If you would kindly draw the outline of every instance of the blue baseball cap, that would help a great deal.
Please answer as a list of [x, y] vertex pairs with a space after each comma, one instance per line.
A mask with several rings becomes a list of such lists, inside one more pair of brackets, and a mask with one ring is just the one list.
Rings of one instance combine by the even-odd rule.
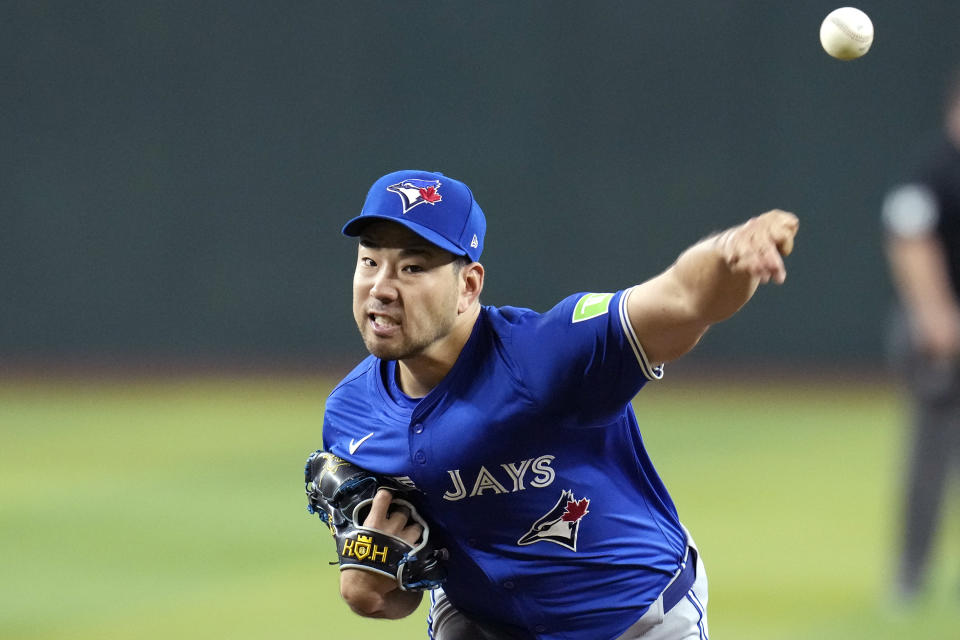
[[401, 224], [431, 243], [458, 256], [467, 256], [472, 261], [477, 261], [482, 252], [486, 226], [485, 217], [466, 184], [436, 172], [405, 170], [387, 174], [376, 181], [369, 190], [360, 215], [347, 222], [341, 230], [345, 236], [358, 237], [366, 225], [375, 220], [388, 220]]

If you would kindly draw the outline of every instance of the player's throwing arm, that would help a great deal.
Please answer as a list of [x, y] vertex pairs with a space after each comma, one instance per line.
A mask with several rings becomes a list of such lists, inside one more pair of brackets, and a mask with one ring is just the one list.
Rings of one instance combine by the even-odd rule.
[[787, 277], [783, 258], [791, 253], [800, 222], [794, 214], [779, 210], [772, 210], [697, 243], [682, 253], [674, 264], [660, 275], [634, 288], [630, 293], [628, 308], [630, 322], [650, 362], [663, 363], [680, 357], [692, 349], [711, 325], [729, 318], [751, 298], [759, 284], [774, 282], [781, 285]]

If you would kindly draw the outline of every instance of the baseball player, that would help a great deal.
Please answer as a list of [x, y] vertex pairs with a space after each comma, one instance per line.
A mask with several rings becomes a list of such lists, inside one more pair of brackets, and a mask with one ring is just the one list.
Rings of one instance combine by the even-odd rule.
[[353, 312], [369, 356], [338, 384], [327, 399], [322, 450], [307, 465], [308, 494], [337, 540], [341, 595], [355, 612], [367, 617], [400, 618], [414, 611], [430, 588], [429, 637], [444, 640], [523, 638], [582, 640], [707, 638], [707, 580], [702, 558], [645, 450], [631, 400], [646, 383], [663, 377], [663, 364], [688, 352], [711, 325], [736, 313], [761, 283], [785, 281], [784, 259], [792, 249], [799, 222], [793, 214], [774, 210], [694, 244], [660, 275], [623, 291], [574, 293], [546, 312], [481, 305], [485, 268], [478, 262], [484, 246], [485, 217], [466, 184], [438, 173], [402, 170], [379, 178], [371, 187], [360, 214], [342, 227], [345, 235], [360, 238], [353, 287]]

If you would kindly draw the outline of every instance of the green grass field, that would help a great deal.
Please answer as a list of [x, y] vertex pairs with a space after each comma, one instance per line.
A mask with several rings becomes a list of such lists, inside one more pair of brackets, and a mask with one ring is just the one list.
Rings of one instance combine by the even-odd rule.
[[[354, 617], [338, 599], [331, 541], [319, 522], [306, 514], [301, 484], [303, 459], [319, 444], [324, 399], [332, 381], [320, 378], [245, 378], [233, 380], [199, 377], [118, 383], [0, 380], [0, 639], [54, 639], [287, 638], [340, 637], [362, 640], [425, 638], [423, 614], [399, 622], [369, 621]], [[945, 522], [930, 594], [913, 608], [897, 607], [889, 597], [900, 468], [902, 405], [889, 387], [837, 381], [815, 385], [702, 386], [676, 379], [647, 387], [636, 402], [648, 448], [705, 556], [710, 580], [711, 637], [741, 640], [955, 638], [960, 627], [960, 510], [954, 508]]]

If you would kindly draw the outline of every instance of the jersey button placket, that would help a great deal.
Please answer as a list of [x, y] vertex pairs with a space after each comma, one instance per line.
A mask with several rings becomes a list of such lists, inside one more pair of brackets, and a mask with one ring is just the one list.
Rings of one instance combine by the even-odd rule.
[[416, 448], [413, 454], [413, 460], [420, 465], [425, 465], [427, 458], [426, 453], [423, 447], [428, 446], [423, 435], [425, 430], [424, 424], [421, 418], [414, 417], [414, 421], [410, 425], [410, 444], [412, 449]]

